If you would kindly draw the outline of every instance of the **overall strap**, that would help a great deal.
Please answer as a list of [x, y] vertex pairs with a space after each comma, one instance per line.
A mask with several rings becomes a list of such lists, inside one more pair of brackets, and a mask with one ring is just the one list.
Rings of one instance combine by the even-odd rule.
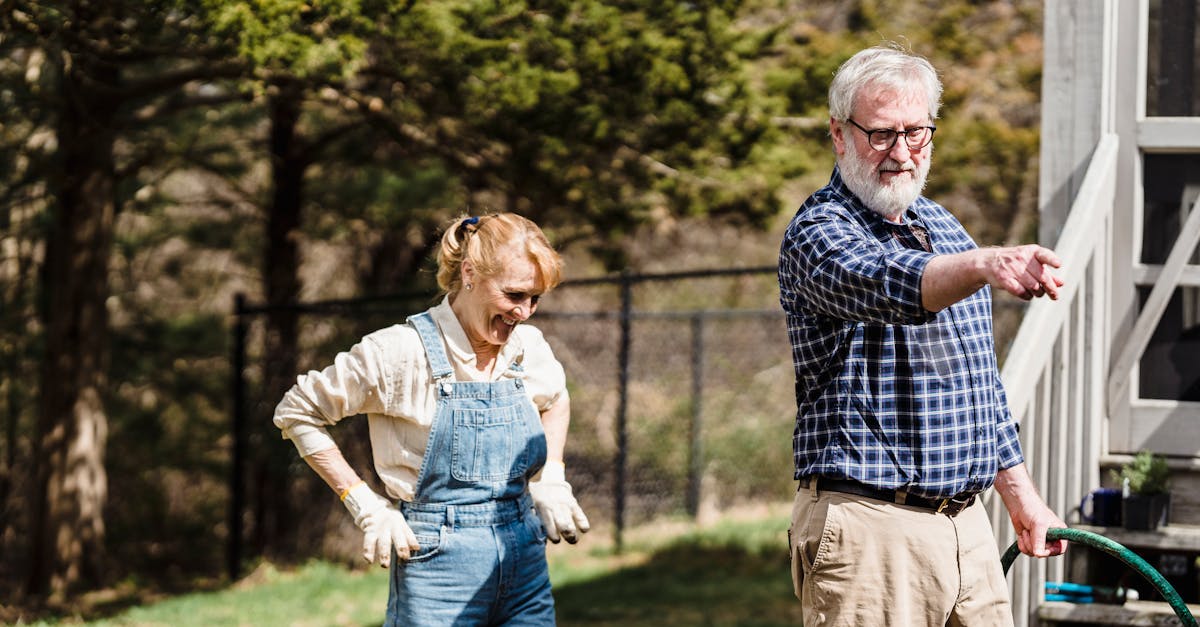
[[435, 381], [440, 381], [453, 376], [453, 369], [447, 356], [441, 336], [429, 311], [407, 317], [407, 322], [416, 330], [425, 349], [426, 355], [432, 371], [432, 375]]

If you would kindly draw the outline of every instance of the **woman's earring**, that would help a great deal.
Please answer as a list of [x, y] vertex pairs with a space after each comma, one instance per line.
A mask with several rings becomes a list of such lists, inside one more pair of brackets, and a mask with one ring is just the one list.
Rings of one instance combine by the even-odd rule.
[[465, 288], [467, 291], [471, 291], [473, 288], [473, 284], [471, 283], [467, 283], [466, 285], [465, 283]]

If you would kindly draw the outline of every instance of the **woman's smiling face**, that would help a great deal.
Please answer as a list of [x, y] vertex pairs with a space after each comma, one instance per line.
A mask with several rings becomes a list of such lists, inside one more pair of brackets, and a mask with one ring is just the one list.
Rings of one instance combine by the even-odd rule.
[[471, 344], [477, 351], [488, 346], [500, 347], [506, 343], [516, 325], [528, 319], [536, 310], [541, 295], [544, 290], [538, 268], [526, 255], [511, 254], [501, 266], [502, 270], [498, 274], [488, 277], [478, 275], [468, 261], [463, 268], [463, 284], [473, 286], [470, 290], [464, 288], [457, 293], [454, 304], [454, 308]]

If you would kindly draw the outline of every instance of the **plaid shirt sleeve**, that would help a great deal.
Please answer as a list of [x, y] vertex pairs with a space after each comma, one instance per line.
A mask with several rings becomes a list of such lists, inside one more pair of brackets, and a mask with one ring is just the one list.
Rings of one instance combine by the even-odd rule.
[[997, 445], [998, 467], [1002, 469], [1010, 468], [1024, 462], [1023, 452], [1019, 440], [1019, 425], [1014, 421], [1009, 408], [1005, 391], [997, 372], [995, 378], [996, 405], [999, 409], [998, 413], [997, 434]]
[[783, 288], [791, 293], [793, 301], [804, 302], [807, 307], [824, 315], [844, 320], [894, 324], [920, 324], [930, 320], [935, 316], [923, 307], [921, 297], [921, 280], [925, 267], [934, 255], [920, 250], [886, 250], [838, 206], [831, 203], [812, 207], [790, 225], [781, 250], [781, 277], [787, 277], [788, 285]]

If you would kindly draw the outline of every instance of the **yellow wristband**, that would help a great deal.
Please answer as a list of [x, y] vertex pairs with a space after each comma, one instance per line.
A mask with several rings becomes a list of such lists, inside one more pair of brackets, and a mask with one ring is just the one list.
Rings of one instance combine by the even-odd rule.
[[366, 481], [360, 480], [339, 494], [339, 499], [344, 502], [346, 498], [350, 492], [352, 490], [359, 485], [364, 484]]

